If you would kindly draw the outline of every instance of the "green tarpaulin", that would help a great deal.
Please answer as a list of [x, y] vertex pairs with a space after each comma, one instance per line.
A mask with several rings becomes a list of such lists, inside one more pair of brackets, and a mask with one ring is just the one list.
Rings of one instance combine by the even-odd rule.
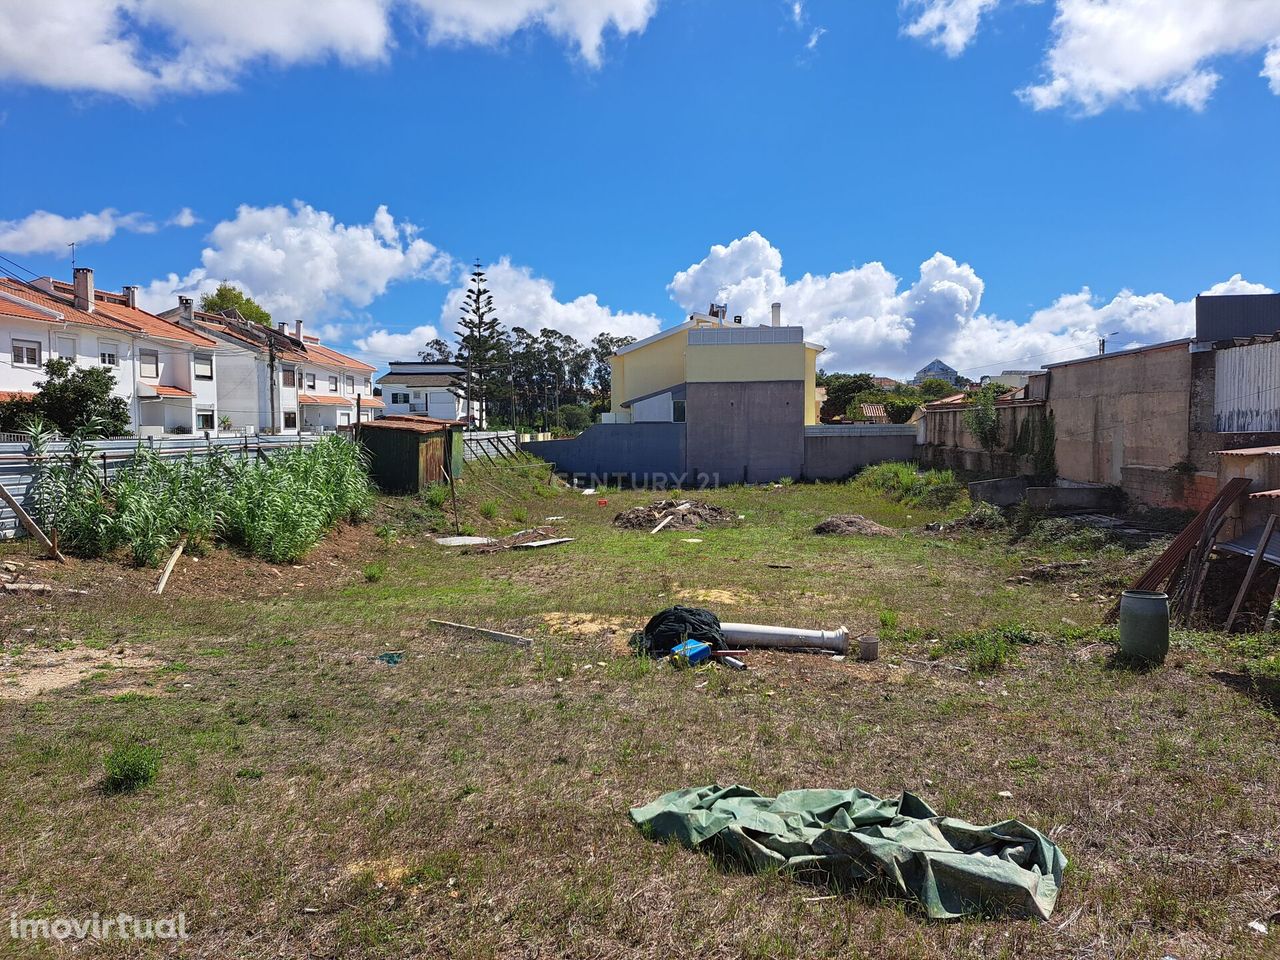
[[1067, 860], [1062, 851], [1042, 834], [1015, 819], [984, 827], [936, 814], [923, 800], [906, 791], [897, 799], [880, 799], [864, 791], [812, 789], [785, 792], [774, 798], [764, 797], [743, 786], [709, 786], [674, 791], [629, 812], [633, 822], [655, 840], [674, 839], [691, 848], [706, 846], [751, 870], [773, 868], [841, 886], [873, 882], [887, 886], [889, 894], [915, 899], [931, 919], [1001, 914], [1048, 919], [1055, 905]]

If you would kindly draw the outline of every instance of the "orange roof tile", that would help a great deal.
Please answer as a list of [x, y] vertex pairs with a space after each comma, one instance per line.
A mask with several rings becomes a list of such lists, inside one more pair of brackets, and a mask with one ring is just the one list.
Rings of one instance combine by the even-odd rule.
[[288, 336], [263, 326], [264, 340], [256, 339], [252, 332], [244, 329], [238, 324], [225, 317], [200, 311], [194, 311], [197, 324], [207, 329], [212, 329], [225, 334], [256, 350], [265, 351], [266, 347], [265, 337], [274, 336], [276, 345], [276, 358], [298, 362], [307, 360], [307, 355]]
[[385, 404], [379, 397], [362, 397], [360, 402], [361, 402], [362, 407], [374, 409], [381, 409], [385, 408]]
[[[11, 278], [0, 278], [0, 291], [23, 300], [45, 310], [52, 310], [61, 316], [61, 320], [44, 314], [32, 318], [54, 323], [62, 321], [121, 330], [129, 330], [128, 326], [114, 317], [95, 310], [91, 313], [79, 310], [70, 302]], [[41, 311], [28, 311], [33, 314]]]
[[[128, 305], [126, 295], [98, 289], [95, 293], [95, 313], [104, 312], [122, 323], [135, 328], [144, 335], [163, 339], [176, 340], [204, 347], [216, 347], [216, 341], [199, 333], [180, 326], [176, 323], [159, 317]], [[74, 297], [74, 285], [53, 279], [52, 284], [56, 292], [65, 296]]]
[[147, 384], [154, 390], [158, 396], [164, 397], [187, 398], [194, 398], [194, 393], [181, 388], [165, 385]]
[[35, 392], [23, 391], [0, 391], [0, 402], [8, 401], [18, 399], [30, 399], [36, 396]]
[[317, 343], [307, 342], [305, 346], [306, 353], [318, 363], [341, 367], [355, 371], [370, 373], [374, 372], [375, 368], [355, 359], [346, 356], [332, 349]]
[[305, 405], [325, 405], [344, 406], [349, 407], [353, 405], [353, 401], [341, 396], [327, 396], [303, 394], [298, 394], [298, 403]]
[[465, 425], [462, 421], [438, 419], [424, 416], [402, 415], [394, 415], [377, 419], [360, 425], [361, 430], [373, 428], [425, 434], [431, 434], [443, 431], [450, 427], [459, 427]]

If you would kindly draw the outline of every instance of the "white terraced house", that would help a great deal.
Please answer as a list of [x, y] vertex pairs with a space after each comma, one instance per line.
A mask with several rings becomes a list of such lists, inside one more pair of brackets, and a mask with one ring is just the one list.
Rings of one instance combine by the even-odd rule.
[[[390, 371], [378, 379], [377, 383], [382, 389], [387, 415], [420, 415], [446, 420], [467, 420], [467, 405], [463, 397], [462, 386], [466, 371], [460, 366], [446, 362], [418, 361], [392, 361], [389, 365]], [[472, 413], [478, 415], [479, 403], [472, 403]]]
[[0, 358], [0, 396], [34, 396], [37, 383], [45, 379], [43, 364], [52, 357], [70, 359], [80, 366], [100, 365], [111, 370], [116, 380], [115, 393], [128, 402], [132, 428], [141, 435], [185, 434], [218, 428], [217, 340], [136, 308], [136, 287], [127, 287], [120, 293], [96, 290], [92, 268], [76, 267], [72, 284], [46, 277], [28, 283], [0, 277]]
[[383, 401], [373, 395], [372, 367], [321, 344], [318, 338], [305, 334], [301, 321], [290, 332], [284, 322], [271, 329], [247, 320], [233, 310], [219, 315], [196, 310], [190, 297], [179, 297], [179, 306], [161, 315], [217, 340], [231, 352], [224, 361], [220, 406], [235, 431], [320, 434], [350, 427], [359, 420], [367, 423], [383, 412]]

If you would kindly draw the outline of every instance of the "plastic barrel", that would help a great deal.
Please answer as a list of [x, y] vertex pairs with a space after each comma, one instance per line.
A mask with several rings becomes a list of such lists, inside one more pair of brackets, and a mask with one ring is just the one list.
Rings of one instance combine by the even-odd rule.
[[1169, 599], [1167, 594], [1158, 592], [1131, 590], [1123, 593], [1121, 597], [1119, 619], [1120, 647], [1122, 654], [1131, 659], [1157, 664], [1164, 663], [1169, 647]]

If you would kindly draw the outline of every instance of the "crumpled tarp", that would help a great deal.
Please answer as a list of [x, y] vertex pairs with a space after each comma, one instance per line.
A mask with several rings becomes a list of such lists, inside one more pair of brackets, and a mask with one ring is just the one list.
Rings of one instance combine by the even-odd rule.
[[898, 799], [880, 799], [861, 790], [808, 789], [783, 792], [777, 798], [764, 797], [746, 787], [714, 785], [673, 791], [629, 813], [634, 823], [655, 840], [674, 839], [693, 849], [706, 845], [750, 870], [773, 868], [842, 886], [874, 882], [886, 885], [888, 894], [916, 899], [931, 920], [1000, 914], [1048, 919], [1055, 905], [1068, 858], [1042, 833], [1014, 819], [984, 827], [936, 814], [922, 799], [906, 791]]
[[708, 643], [715, 649], [725, 649], [725, 643], [718, 617], [713, 612], [703, 609], [677, 605], [652, 616], [643, 631], [632, 636], [631, 643], [637, 654], [660, 658], [670, 655], [674, 647], [687, 638]]

